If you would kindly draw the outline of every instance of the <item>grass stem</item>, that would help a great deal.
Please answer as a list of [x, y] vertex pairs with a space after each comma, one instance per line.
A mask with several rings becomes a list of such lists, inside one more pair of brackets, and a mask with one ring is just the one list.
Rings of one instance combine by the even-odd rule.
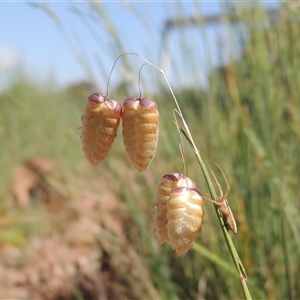
[[[173, 91], [163, 71], [158, 67], [140, 55], [136, 53], [126, 53], [121, 55], [117, 58], [115, 62], [122, 56], [129, 54], [136, 55], [142, 59], [148, 64], [152, 66], [158, 70], [163, 76], [167, 84], [170, 91], [175, 102], [176, 107], [176, 111], [180, 118], [183, 125], [180, 127], [175, 119], [175, 123], [179, 132], [183, 134], [193, 149], [194, 153], [203, 173], [209, 189], [212, 198], [217, 202], [218, 198], [207, 169], [198, 149], [195, 144], [187, 124], [184, 118], [177, 100]], [[215, 204], [215, 209], [218, 217], [225, 240], [233, 260], [238, 273], [245, 299], [252, 299], [246, 282], [247, 278], [246, 272], [233, 243], [231, 237], [226, 228], [223, 220], [222, 215], [219, 211], [217, 206]]]

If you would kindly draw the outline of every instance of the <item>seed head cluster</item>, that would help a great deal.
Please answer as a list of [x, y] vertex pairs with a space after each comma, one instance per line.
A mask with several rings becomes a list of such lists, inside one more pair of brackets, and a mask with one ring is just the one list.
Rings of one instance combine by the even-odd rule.
[[140, 171], [144, 171], [149, 165], [155, 154], [158, 138], [159, 113], [156, 103], [150, 99], [144, 98], [133, 97], [126, 99], [122, 107], [117, 101], [108, 98], [99, 93], [94, 93], [88, 97], [86, 104], [84, 113], [82, 117], [82, 145], [83, 151], [86, 157], [91, 164], [96, 165], [100, 164], [107, 156], [111, 148], [117, 133], [117, 131], [122, 117], [123, 135], [123, 139], [128, 157], [134, 168]]
[[[115, 139], [119, 125], [122, 118], [122, 131], [125, 148], [129, 160], [136, 170], [143, 171], [149, 166], [155, 154], [158, 140], [159, 128], [159, 114], [157, 104], [148, 98], [134, 97], [127, 98], [121, 106], [116, 100], [111, 99], [99, 93], [94, 93], [88, 97], [82, 119], [82, 146], [84, 154], [90, 163], [94, 165], [100, 164], [107, 156]], [[156, 200], [153, 209], [154, 230], [159, 244], [168, 243], [178, 255], [184, 254], [190, 249], [200, 233], [204, 216], [204, 207], [205, 201], [197, 189], [195, 182], [182, 174], [173, 172], [164, 175], [158, 188]], [[220, 192], [219, 202], [215, 202], [222, 212], [226, 228], [232, 230], [236, 233], [235, 221], [226, 198], [230, 189], [227, 181], [227, 190], [224, 196], [213, 172], [212, 174], [218, 185]], [[235, 226], [229, 227], [233, 222]]]

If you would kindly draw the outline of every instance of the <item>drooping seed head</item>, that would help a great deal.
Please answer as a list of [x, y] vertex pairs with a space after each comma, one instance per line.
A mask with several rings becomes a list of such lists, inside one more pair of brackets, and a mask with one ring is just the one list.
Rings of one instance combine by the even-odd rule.
[[88, 97], [86, 104], [84, 113], [82, 117], [82, 146], [84, 154], [91, 164], [97, 165], [104, 160], [112, 146], [120, 122], [122, 111], [122, 106], [117, 101], [108, 98], [99, 93], [94, 93]]
[[159, 113], [155, 102], [147, 98], [130, 97], [125, 100], [123, 106], [122, 121], [123, 129], [123, 138], [127, 154], [130, 161], [137, 170], [143, 171], [147, 168], [154, 156], [156, 149], [158, 137], [158, 133]]
[[196, 184], [190, 178], [186, 177], [179, 173], [169, 173], [163, 176], [162, 180], [158, 188], [156, 201], [153, 208], [153, 212], [154, 230], [159, 243], [162, 244], [169, 241], [167, 227], [167, 206], [171, 192], [179, 187], [183, 187], [188, 189], [192, 189], [196, 188]]
[[189, 189], [184, 187], [180, 187], [172, 191], [167, 202], [167, 215], [166, 213], [167, 224], [168, 242], [178, 255], [186, 253], [189, 250], [200, 233], [204, 215], [204, 200], [198, 192], [194, 189]]

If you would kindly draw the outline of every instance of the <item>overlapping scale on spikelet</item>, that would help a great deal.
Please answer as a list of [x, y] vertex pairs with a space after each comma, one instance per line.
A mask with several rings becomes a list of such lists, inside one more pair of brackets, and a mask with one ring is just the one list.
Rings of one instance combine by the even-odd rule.
[[204, 214], [203, 208], [204, 200], [196, 190], [196, 184], [189, 178], [177, 173], [170, 173], [165, 175], [164, 175], [158, 189], [156, 201], [153, 210], [153, 217], [155, 234], [160, 244], [169, 243], [173, 249], [175, 249], [178, 255], [186, 252], [190, 248], [197, 237], [200, 231]]
[[181, 174], [175, 172], [164, 175], [158, 189], [156, 201], [154, 205], [153, 210], [154, 230], [159, 243], [162, 244], [168, 241], [168, 237], [166, 225], [167, 221], [166, 217], [167, 211], [167, 203], [170, 193], [175, 189], [179, 187], [188, 187], [192, 188], [196, 186], [194, 182], [187, 177], [185, 177]]
[[82, 131], [81, 135], [83, 152], [91, 164], [97, 165], [104, 160], [111, 148], [117, 132], [122, 113], [122, 106], [114, 100], [106, 97], [99, 93], [94, 93], [88, 97], [86, 104], [84, 113], [82, 117]]
[[123, 138], [127, 154], [134, 167], [139, 171], [143, 171], [147, 168], [154, 156], [157, 147], [158, 135], [159, 113], [156, 103], [149, 99], [145, 98], [132, 97], [125, 100], [123, 106], [122, 120], [123, 134]]
[[172, 248], [178, 255], [183, 254], [189, 250], [197, 238], [199, 233], [200, 233], [204, 215], [204, 200], [196, 190], [184, 187], [180, 187], [172, 191], [167, 202], [167, 212], [166, 216], [167, 222], [168, 241]]

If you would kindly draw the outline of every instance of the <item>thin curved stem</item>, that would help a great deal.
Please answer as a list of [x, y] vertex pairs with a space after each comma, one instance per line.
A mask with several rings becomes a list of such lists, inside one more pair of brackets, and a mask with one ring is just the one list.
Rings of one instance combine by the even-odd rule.
[[126, 55], [130, 53], [125, 53], [120, 55], [115, 59], [115, 60], [112, 67], [108, 77], [107, 85], [106, 90], [106, 94], [105, 96], [107, 99], [108, 95], [108, 90], [111, 76], [115, 66], [119, 58], [121, 58], [121, 57]]
[[[158, 70], [162, 75], [171, 93], [175, 103], [176, 107], [175, 111], [181, 119], [182, 127], [178, 124], [175, 116], [175, 123], [179, 132], [182, 133], [189, 143], [192, 148], [198, 162], [200, 166], [204, 176], [210, 192], [212, 199], [219, 200], [217, 195], [208, 171], [198, 149], [195, 144], [187, 124], [184, 118], [178, 102], [172, 89], [162, 69], [161, 69], [146, 59], [138, 53], [126, 53], [121, 55], [117, 58], [118, 60], [121, 56], [128, 55], [135, 55], [139, 57], [143, 60], [148, 64]], [[241, 261], [230, 236], [227, 230], [223, 220], [222, 215], [219, 211], [217, 206], [215, 204], [215, 210], [217, 214], [221, 227], [225, 240], [233, 260], [238, 273], [245, 299], [249, 300], [252, 299], [246, 282], [247, 276], [245, 269]]]
[[139, 98], [141, 98], [142, 92], [141, 91], [140, 84], [141, 78], [141, 74], [142, 68], [146, 65], [148, 64], [143, 64], [140, 68], [139, 72], [138, 81], [138, 86], [139, 94]]
[[[227, 230], [223, 220], [222, 215], [219, 211], [217, 206], [215, 204], [215, 210], [217, 214], [225, 240], [233, 260], [239, 275], [239, 279], [240, 279], [245, 299], [252, 299], [246, 283], [247, 275], [244, 267], [241, 261], [233, 243], [230, 235]], [[176, 124], [178, 129], [179, 129], [188, 141], [190, 145], [191, 145], [195, 155], [204, 175], [206, 181], [212, 198], [213, 199], [217, 200], [218, 198], [207, 169], [198, 149], [197, 149], [189, 132], [190, 131], [186, 132], [185, 128], [182, 127]]]

